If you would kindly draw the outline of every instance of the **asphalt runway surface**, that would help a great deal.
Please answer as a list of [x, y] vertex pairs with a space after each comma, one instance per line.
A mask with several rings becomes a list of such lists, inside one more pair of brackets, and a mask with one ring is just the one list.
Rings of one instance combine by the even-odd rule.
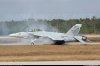
[[30, 45], [30, 43], [27, 39], [21, 38], [12, 37], [4, 36], [0, 36], [0, 45]]
[[[0, 36], [0, 45], [31, 45], [30, 39], [19, 38], [6, 36]], [[100, 35], [86, 35], [90, 41], [85, 44], [100, 44]], [[82, 44], [79, 42], [66, 42], [65, 45], [68, 44]]]

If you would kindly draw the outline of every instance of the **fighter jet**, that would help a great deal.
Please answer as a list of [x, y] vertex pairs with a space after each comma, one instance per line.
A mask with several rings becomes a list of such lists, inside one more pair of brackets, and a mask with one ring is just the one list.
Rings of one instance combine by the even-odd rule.
[[21, 32], [15, 33], [8, 35], [11, 37], [25, 38], [31, 38], [32, 40], [31, 39], [31, 44], [35, 44], [35, 42], [41, 39], [44, 39], [44, 41], [50, 41], [54, 44], [61, 45], [67, 42], [74, 42], [78, 41], [82, 43], [80, 44], [85, 44], [87, 40], [87, 37], [85, 36], [79, 35], [80, 28], [82, 27], [82, 24], [77, 24], [75, 25], [66, 33], [50, 32], [44, 31], [28, 32]]

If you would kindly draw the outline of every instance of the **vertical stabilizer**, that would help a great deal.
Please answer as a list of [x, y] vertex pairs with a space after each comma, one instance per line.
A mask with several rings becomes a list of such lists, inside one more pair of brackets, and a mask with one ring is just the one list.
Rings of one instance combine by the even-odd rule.
[[82, 25], [83, 24], [77, 24], [75, 25], [65, 34], [74, 36], [78, 35], [79, 32]]

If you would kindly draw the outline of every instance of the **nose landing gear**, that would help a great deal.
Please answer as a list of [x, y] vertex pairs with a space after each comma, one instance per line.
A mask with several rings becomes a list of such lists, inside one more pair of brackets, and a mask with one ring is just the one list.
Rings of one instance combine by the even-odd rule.
[[31, 45], [34, 45], [34, 42], [31, 42]]

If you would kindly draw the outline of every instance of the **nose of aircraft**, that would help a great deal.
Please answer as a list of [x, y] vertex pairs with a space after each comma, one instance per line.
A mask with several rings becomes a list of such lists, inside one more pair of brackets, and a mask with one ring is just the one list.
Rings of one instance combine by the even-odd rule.
[[11, 35], [7, 35], [11, 37], [15, 36], [15, 34], [9, 34]]
[[8, 35], [11, 37], [15, 37], [19, 36], [19, 33], [15, 33]]

